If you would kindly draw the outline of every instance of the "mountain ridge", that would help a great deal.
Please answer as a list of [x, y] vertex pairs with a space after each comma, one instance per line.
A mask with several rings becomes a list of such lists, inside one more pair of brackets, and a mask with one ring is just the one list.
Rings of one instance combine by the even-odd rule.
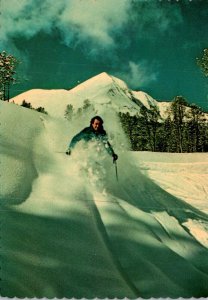
[[[155, 106], [158, 106], [158, 102], [146, 93], [141, 91], [132, 91], [124, 81], [105, 72], [103, 72], [89, 79], [69, 90], [59, 89], [32, 89], [10, 99], [11, 102], [21, 105], [24, 100], [31, 103], [32, 107], [36, 108], [40, 106], [44, 107], [47, 112], [52, 115], [63, 117], [67, 104], [71, 104], [74, 108], [76, 110], [83, 106], [85, 100], [89, 101], [99, 108], [100, 105], [111, 105], [114, 110], [124, 112], [128, 112], [131, 114], [135, 114], [140, 112], [140, 107], [144, 105], [149, 109], [150, 103]], [[51, 106], [56, 106], [56, 110]], [[134, 97], [137, 101], [133, 101]]]
[[[103, 72], [90, 78], [69, 90], [61, 89], [32, 89], [18, 95], [10, 99], [10, 102], [13, 102], [19, 105], [24, 101], [31, 103], [33, 108], [43, 107], [49, 114], [55, 117], [64, 117], [67, 105], [72, 105], [73, 109], [75, 112], [83, 108], [86, 102], [91, 104], [98, 113], [102, 112], [104, 106], [117, 112], [128, 113], [131, 115], [140, 114], [141, 107], [145, 107], [149, 110], [155, 107], [159, 113], [162, 120], [166, 120], [172, 101], [159, 101], [155, 99], [147, 93], [143, 91], [135, 91], [130, 89], [124, 81], [105, 72]], [[208, 113], [204, 116], [208, 121]]]

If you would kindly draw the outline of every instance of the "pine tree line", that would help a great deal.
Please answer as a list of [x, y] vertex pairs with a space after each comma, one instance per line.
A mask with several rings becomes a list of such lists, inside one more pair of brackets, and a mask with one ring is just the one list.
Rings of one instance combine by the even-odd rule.
[[148, 109], [144, 106], [141, 109], [139, 114], [132, 116], [128, 113], [119, 113], [120, 120], [123, 128], [129, 139], [132, 151], [148, 151], [171, 152], [176, 152], [180, 153], [185, 152], [208, 152], [208, 119], [202, 109], [195, 105], [189, 105], [183, 97], [177, 95], [171, 104], [165, 120], [162, 120], [157, 107], [153, 106]]

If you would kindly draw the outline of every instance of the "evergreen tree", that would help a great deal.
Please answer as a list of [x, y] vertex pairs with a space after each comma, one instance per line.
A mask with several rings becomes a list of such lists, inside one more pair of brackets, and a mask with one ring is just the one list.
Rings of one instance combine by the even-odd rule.
[[183, 151], [183, 133], [185, 126], [184, 120], [186, 109], [186, 108], [188, 104], [185, 99], [181, 96], [176, 96], [171, 104], [171, 111], [173, 115], [173, 134], [172, 136], [176, 145], [176, 152], [178, 152], [182, 153]]
[[119, 119], [120, 117], [121, 124], [129, 140], [131, 146], [131, 150], [135, 150], [134, 151], [138, 150], [137, 147], [137, 116], [132, 116], [128, 113], [130, 112], [125, 113], [121, 113], [120, 111], [119, 115]]
[[37, 111], [45, 114], [49, 114], [45, 111], [45, 108], [43, 107], [37, 107], [39, 108], [35, 109]]
[[172, 138], [173, 127], [173, 123], [171, 120], [170, 113], [166, 119], [165, 119], [163, 123], [160, 124], [158, 132], [158, 141], [157, 143], [158, 147], [158, 151], [167, 152], [173, 152], [174, 146]]
[[119, 114], [122, 126], [129, 139], [131, 150], [138, 151], [150, 151], [173, 152], [200, 152], [208, 151], [208, 124], [203, 112], [197, 105], [189, 105], [183, 97], [177, 95], [174, 99], [170, 107], [167, 118], [162, 122], [158, 109], [152, 106], [149, 110], [144, 106], [141, 107], [139, 115], [131, 116], [128, 112]]
[[75, 117], [79, 117], [80, 116], [84, 113], [92, 114], [92, 111], [94, 114], [95, 110], [94, 105], [88, 100], [90, 99], [85, 99], [83, 103], [83, 107], [79, 107], [76, 112], [73, 112], [73, 108], [70, 104], [68, 108], [69, 109], [69, 113], [71, 116], [71, 118], [73, 114]]
[[197, 58], [197, 63], [202, 70], [205, 76], [207, 77], [208, 75], [208, 48], [205, 48], [203, 51], [203, 53], [201, 57], [202, 58]]
[[200, 125], [200, 142], [201, 152], [208, 152], [208, 126], [207, 122], [202, 122]]
[[10, 93], [10, 87], [12, 83], [13, 85], [16, 81], [15, 74], [16, 76], [16, 68], [19, 63], [19, 61], [12, 55], [6, 53], [6, 51], [2, 51], [0, 54], [0, 99], [4, 101], [9, 101], [10, 96], [9, 91]]
[[159, 113], [156, 107], [151, 107], [149, 111], [145, 106], [142, 106], [140, 110], [140, 115], [135, 115], [131, 116], [128, 112], [119, 114], [122, 126], [123, 126], [124, 130], [128, 137], [131, 145], [131, 149], [135, 151], [146, 151], [150, 150], [155, 152], [157, 148], [157, 132], [160, 125], [158, 121]]
[[94, 106], [90, 101], [89, 99], [85, 99], [83, 104], [83, 108], [82, 109], [84, 113], [95, 112], [95, 110]]
[[89, 99], [85, 99], [84, 101], [83, 110], [87, 110], [92, 107], [94, 106], [90, 103]]
[[151, 136], [151, 128], [149, 120], [149, 116], [148, 109], [144, 106], [143, 105], [140, 109], [139, 123], [138, 126], [139, 131], [140, 135], [140, 145], [142, 149], [140, 150], [149, 150], [153, 151], [153, 146]]
[[72, 118], [74, 111], [73, 106], [70, 104], [68, 104], [65, 111], [65, 115], [64, 115], [66, 119], [70, 121]]
[[33, 108], [31, 104], [32, 103], [26, 102], [24, 99], [21, 105], [22, 106], [26, 108], [32, 109], [42, 113], [47, 114], [47, 112], [46, 112], [44, 107], [39, 107], [36, 109]]
[[32, 107], [31, 103], [27, 102], [24, 100], [23, 101], [21, 105], [22, 106], [27, 108], [32, 109]]
[[151, 141], [152, 151], [156, 151], [157, 147], [157, 133], [159, 126], [159, 122], [160, 114], [158, 108], [155, 106], [150, 106], [149, 115], [149, 119], [150, 133], [150, 137]]
[[200, 118], [202, 114], [202, 112], [198, 106], [194, 104], [192, 104], [191, 106], [190, 104], [191, 112], [191, 118], [192, 118], [189, 124], [191, 133], [190, 131], [190, 133], [192, 138], [192, 152], [195, 152], [200, 151]]

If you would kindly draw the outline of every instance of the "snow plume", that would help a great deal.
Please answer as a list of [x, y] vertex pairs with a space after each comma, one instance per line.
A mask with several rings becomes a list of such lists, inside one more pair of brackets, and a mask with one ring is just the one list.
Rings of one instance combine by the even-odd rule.
[[117, 74], [115, 75], [121, 78], [125, 81], [133, 88], [143, 87], [155, 80], [157, 79], [157, 73], [152, 71], [151, 70], [151, 66], [149, 66], [148, 67], [147, 62], [143, 61], [136, 63], [132, 61], [130, 61], [128, 65], [124, 67], [126, 68]]
[[91, 118], [95, 116], [95, 115], [99, 115], [103, 120], [104, 121], [103, 126], [106, 131], [107, 132], [109, 141], [115, 150], [116, 151], [126, 151], [129, 147], [128, 141], [126, 136], [123, 130], [117, 113], [112, 109], [107, 109], [105, 105], [97, 105], [96, 107], [96, 111], [92, 110], [90, 110], [81, 115], [77, 117], [73, 117], [71, 125], [69, 122], [70, 133], [70, 137], [71, 139], [74, 135], [80, 131], [85, 127], [89, 126]]

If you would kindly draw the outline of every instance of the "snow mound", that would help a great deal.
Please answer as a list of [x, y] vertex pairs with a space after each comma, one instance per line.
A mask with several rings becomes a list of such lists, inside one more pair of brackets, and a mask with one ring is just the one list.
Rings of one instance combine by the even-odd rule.
[[21, 202], [31, 191], [33, 181], [37, 174], [34, 164], [34, 149], [38, 136], [42, 129], [42, 124], [38, 113], [27, 109], [16, 106], [16, 105], [1, 101], [0, 105], [1, 115], [1, 124], [0, 128], [1, 132], [1, 140], [4, 141], [1, 145], [1, 168], [5, 171], [1, 173], [1, 180], [0, 195], [1, 201], [5, 201], [5, 199], [10, 202]]

